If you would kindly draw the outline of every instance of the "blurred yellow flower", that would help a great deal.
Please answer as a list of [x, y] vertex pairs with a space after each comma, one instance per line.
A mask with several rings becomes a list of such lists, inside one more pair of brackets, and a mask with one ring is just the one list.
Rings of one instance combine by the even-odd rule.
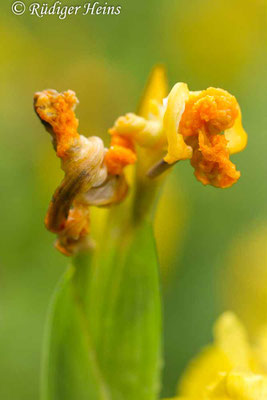
[[250, 343], [245, 329], [241, 323], [232, 312], [225, 312], [215, 324], [214, 333], [214, 343], [202, 351], [202, 353], [191, 362], [183, 375], [178, 388], [179, 395], [178, 399], [192, 400], [194, 399], [213, 400], [265, 400], [267, 397], [267, 365], [263, 361], [262, 355], [265, 351], [265, 358], [266, 356], [267, 330], [264, 330], [260, 340], [252, 344]]

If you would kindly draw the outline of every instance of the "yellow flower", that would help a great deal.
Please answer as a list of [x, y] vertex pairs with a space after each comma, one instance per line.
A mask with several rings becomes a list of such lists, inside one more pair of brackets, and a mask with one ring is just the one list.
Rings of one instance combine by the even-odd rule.
[[267, 399], [267, 367], [263, 360], [262, 353], [266, 351], [267, 331], [264, 330], [265, 340], [260, 340], [253, 344], [250, 343], [244, 327], [234, 314], [230, 312], [225, 312], [219, 319], [215, 325], [214, 332], [214, 343], [208, 347], [197, 357], [190, 363], [181, 379], [178, 390], [180, 396], [178, 399], [190, 400], [194, 399], [213, 400], [263, 400]]

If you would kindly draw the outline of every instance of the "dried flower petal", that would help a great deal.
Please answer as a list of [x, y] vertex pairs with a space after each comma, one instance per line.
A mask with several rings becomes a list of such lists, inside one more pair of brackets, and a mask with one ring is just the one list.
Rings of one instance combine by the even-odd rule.
[[233, 96], [223, 89], [211, 88], [198, 92], [191, 92], [186, 104], [179, 126], [179, 131], [184, 137], [193, 135], [197, 135], [200, 130], [210, 134], [220, 133], [227, 129], [232, 127], [238, 115], [238, 104], [234, 96]]
[[88, 191], [81, 196], [80, 195], [80, 200], [85, 204], [93, 206], [107, 206], [121, 202], [126, 196], [128, 191], [128, 185], [124, 175], [110, 175], [101, 186], [93, 187]]
[[84, 206], [80, 204], [76, 204], [74, 208], [69, 211], [68, 217], [58, 235], [58, 238], [55, 244], [55, 246], [59, 251], [65, 255], [70, 256], [82, 251], [89, 249], [92, 245], [92, 241], [89, 237], [90, 225], [89, 212], [89, 208]]
[[[210, 88], [200, 92], [191, 92], [179, 125], [179, 132], [185, 137], [185, 142], [193, 148], [193, 156], [191, 160], [191, 164], [195, 169], [195, 175], [199, 181], [205, 185], [210, 184], [216, 187], [224, 188], [232, 186], [240, 177], [240, 172], [237, 171], [235, 166], [229, 159], [230, 152], [229, 147], [241, 150], [245, 143], [246, 134], [242, 127], [240, 110], [235, 97], [221, 89]], [[228, 138], [223, 133], [225, 130]], [[241, 133], [238, 137], [236, 133]]]
[[194, 149], [193, 156], [191, 160], [191, 164], [195, 169], [195, 175], [197, 179], [205, 185], [210, 184], [216, 187], [225, 188], [232, 186], [240, 177], [240, 172], [236, 170], [235, 165], [229, 160], [229, 152], [227, 148], [227, 139], [222, 135], [211, 135], [209, 136], [202, 132], [200, 132], [197, 139], [193, 140], [199, 145], [191, 145]]
[[[128, 188], [125, 178], [122, 172], [123, 168], [126, 164], [135, 162], [136, 158], [133, 146], [127, 139], [114, 138], [114, 145], [110, 151], [108, 159], [113, 158], [113, 171], [110, 165], [108, 170], [105, 157], [106, 151], [102, 139], [94, 136], [87, 138], [77, 133], [78, 122], [73, 111], [78, 101], [73, 91], [58, 93], [53, 90], [46, 90], [35, 94], [34, 99], [35, 110], [53, 138], [53, 143], [58, 155], [61, 159], [61, 166], [65, 173], [64, 179], [53, 195], [45, 220], [47, 229], [57, 234], [56, 248], [66, 255], [72, 255], [91, 246], [92, 242], [89, 238], [89, 206], [93, 205], [104, 206], [119, 202], [126, 196]], [[115, 171], [114, 162], [118, 170]], [[120, 176], [112, 175], [116, 173]]]
[[78, 102], [78, 100], [74, 92], [70, 90], [63, 93], [59, 93], [54, 90], [45, 90], [45, 91], [36, 93], [34, 97], [34, 103], [35, 109], [40, 119], [50, 126], [54, 135], [54, 142], [58, 156], [62, 158], [66, 156], [66, 153], [71, 146], [75, 144], [75, 141], [79, 138], [79, 134], [77, 132], [78, 124], [78, 120], [76, 119], [74, 111]]
[[105, 151], [103, 143], [101, 139], [97, 137], [86, 138], [80, 135], [79, 140], [79, 146], [72, 148], [68, 158], [63, 160], [62, 167], [65, 172], [65, 177], [55, 193], [50, 204], [46, 219], [46, 225], [48, 229], [55, 233], [59, 232], [66, 219], [67, 219], [70, 208], [75, 199], [77, 200], [92, 187], [96, 187], [102, 185], [107, 178], [107, 170], [105, 165], [103, 164]]

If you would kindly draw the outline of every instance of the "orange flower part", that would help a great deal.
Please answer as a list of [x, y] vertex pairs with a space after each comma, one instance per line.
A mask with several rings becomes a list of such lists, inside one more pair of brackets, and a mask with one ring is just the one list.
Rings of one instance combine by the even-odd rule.
[[197, 179], [205, 185], [210, 184], [216, 187], [225, 188], [232, 186], [240, 177], [240, 173], [229, 159], [230, 153], [227, 139], [223, 132], [233, 127], [240, 113], [238, 104], [234, 96], [221, 89], [209, 88], [200, 92], [191, 92], [179, 125], [179, 132], [183, 135], [185, 142], [193, 148], [193, 155], [191, 159], [191, 164], [195, 169], [195, 175]]
[[124, 136], [113, 134], [111, 140], [111, 145], [105, 155], [105, 164], [107, 167], [109, 174], [114, 175], [121, 175], [125, 166], [135, 163], [137, 159], [136, 154], [133, 143], [131, 139]]
[[52, 135], [54, 139], [54, 145], [55, 145], [58, 157], [63, 158], [67, 156], [68, 149], [75, 144], [75, 140], [79, 138], [79, 135], [77, 131], [78, 125], [78, 120], [75, 116], [74, 110], [78, 102], [78, 100], [74, 92], [70, 90], [63, 93], [59, 93], [54, 90], [44, 90], [44, 91], [36, 93], [34, 97], [34, 103], [35, 109], [40, 119], [51, 127], [53, 131]]
[[186, 103], [185, 108], [179, 126], [179, 132], [185, 137], [198, 134], [199, 130], [204, 130], [208, 133], [213, 134], [222, 132], [227, 129], [231, 128], [239, 114], [239, 109], [237, 101], [235, 97], [224, 90], [211, 87], [200, 92], [190, 92], [190, 96]]
[[227, 148], [227, 141], [224, 135], [214, 134], [216, 135], [208, 135], [200, 131], [197, 142], [198, 146], [192, 146], [194, 149], [191, 164], [195, 169], [195, 175], [197, 179], [205, 185], [209, 184], [221, 188], [226, 188], [231, 186], [240, 178], [240, 172], [236, 170], [235, 165], [229, 160], [229, 151]]

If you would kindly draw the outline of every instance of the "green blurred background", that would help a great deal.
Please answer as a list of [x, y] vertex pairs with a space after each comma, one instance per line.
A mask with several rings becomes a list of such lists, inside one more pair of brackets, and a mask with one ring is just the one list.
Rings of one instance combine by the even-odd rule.
[[[0, 214], [0, 400], [36, 400], [38, 396], [41, 351], [45, 319], [50, 297], [57, 282], [70, 261], [53, 249], [53, 236], [45, 230], [43, 222], [50, 197], [63, 175], [49, 139], [31, 108], [34, 91], [50, 88], [61, 90], [74, 89], [81, 100], [77, 112], [80, 121], [80, 133], [87, 135], [100, 135], [107, 141], [106, 132], [118, 115], [135, 109], [150, 70], [154, 64], [160, 62], [166, 65], [170, 84], [184, 80], [193, 91], [211, 86], [221, 87], [235, 94], [242, 108], [244, 125], [249, 135], [248, 148], [233, 158], [242, 174], [240, 181], [232, 189], [222, 190], [202, 186], [194, 177], [188, 161], [176, 167], [169, 178], [157, 218], [156, 231], [162, 265], [164, 308], [164, 348], [165, 358], [162, 396], [174, 395], [177, 380], [188, 361], [200, 348], [211, 340], [212, 325], [219, 312], [228, 307], [234, 308], [245, 321], [251, 333], [267, 311], [267, 187], [266, 183], [267, 167], [266, 157], [267, 141], [266, 11], [264, 0], [119, 0], [123, 10], [119, 16], [71, 16], [63, 21], [51, 16], [41, 19], [28, 15], [16, 16], [11, 13], [11, 0], [5, 1], [0, 5], [1, 59], [1, 101]], [[66, 1], [64, 3], [80, 5], [82, 1]]]

